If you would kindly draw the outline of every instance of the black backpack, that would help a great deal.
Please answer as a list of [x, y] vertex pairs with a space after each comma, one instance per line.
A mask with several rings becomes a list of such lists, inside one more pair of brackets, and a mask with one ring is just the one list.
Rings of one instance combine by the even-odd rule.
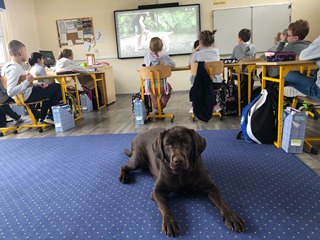
[[222, 83], [221, 91], [218, 91], [217, 94], [216, 100], [218, 105], [221, 107], [221, 111], [222, 115], [226, 116], [227, 115], [234, 115], [234, 116], [238, 114], [238, 103], [237, 86], [231, 81], [230, 80], [226, 82], [225, 83], [225, 79]]
[[[147, 114], [151, 112], [152, 112], [152, 106], [151, 97], [150, 99], [149, 95], [144, 95], [145, 105], [146, 106]], [[141, 91], [137, 93], [132, 95], [132, 99], [131, 104], [133, 114], [135, 115], [134, 108], [134, 100], [140, 100], [142, 99], [141, 92]]]

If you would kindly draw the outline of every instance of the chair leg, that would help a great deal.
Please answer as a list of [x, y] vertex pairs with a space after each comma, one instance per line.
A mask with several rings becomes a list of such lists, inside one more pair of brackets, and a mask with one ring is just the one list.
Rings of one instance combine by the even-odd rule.
[[29, 105], [24, 106], [26, 107], [33, 124], [32, 125], [28, 124], [30, 125], [23, 125], [17, 128], [16, 131], [17, 132], [19, 132], [21, 129], [26, 128], [38, 128], [39, 130], [39, 132], [43, 132], [43, 131], [46, 127], [53, 126], [50, 124], [38, 124], [37, 121], [34, 116], [29, 106]]

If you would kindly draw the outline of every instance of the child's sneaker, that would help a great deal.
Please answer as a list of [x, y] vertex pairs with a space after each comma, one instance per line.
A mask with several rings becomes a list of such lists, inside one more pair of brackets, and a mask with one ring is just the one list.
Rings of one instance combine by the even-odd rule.
[[[155, 115], [159, 115], [159, 113], [157, 109], [155, 112]], [[165, 114], [162, 110], [161, 113], [161, 115], [164, 115]]]
[[51, 124], [54, 124], [54, 121], [53, 116], [50, 116], [48, 114], [44, 120], [44, 122]]
[[23, 116], [19, 116], [21, 117], [17, 120], [15, 120], [16, 123], [20, 123], [24, 122]]
[[192, 115], [193, 111], [193, 106], [192, 106], [189, 111], [189, 113], [191, 113]]

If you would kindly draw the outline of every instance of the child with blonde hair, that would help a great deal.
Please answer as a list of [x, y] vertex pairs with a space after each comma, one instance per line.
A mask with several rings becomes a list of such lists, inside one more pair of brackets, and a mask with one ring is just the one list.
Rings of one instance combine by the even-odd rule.
[[[170, 58], [166, 53], [165, 55], [162, 51], [163, 47], [163, 44], [160, 38], [156, 37], [155, 37], [151, 39], [149, 49], [150, 49], [150, 53], [149, 53], [144, 57], [145, 65], [147, 66], [170, 65], [171, 67], [175, 67], [176, 65]], [[160, 93], [162, 94], [160, 98], [160, 103], [161, 111], [166, 107], [167, 103], [168, 102], [171, 95], [172, 90], [171, 86], [167, 81], [167, 79], [160, 79]], [[152, 88], [152, 84], [150, 79], [147, 79], [145, 87], [146, 91], [150, 96], [154, 109], [158, 109], [158, 105], [156, 96], [154, 94], [153, 96]], [[155, 87], [159, 86], [158, 85], [157, 79], [155, 79]], [[159, 115], [158, 111], [156, 111], [155, 115]], [[158, 90], [156, 87], [155, 91], [157, 92]]]

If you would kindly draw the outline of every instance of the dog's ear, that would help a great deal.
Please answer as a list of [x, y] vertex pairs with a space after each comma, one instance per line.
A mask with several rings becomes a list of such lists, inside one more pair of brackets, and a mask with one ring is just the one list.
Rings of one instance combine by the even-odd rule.
[[164, 161], [163, 146], [163, 141], [164, 131], [162, 132], [160, 132], [159, 136], [157, 138], [153, 144], [152, 143], [152, 148], [157, 158], [158, 158], [162, 161]]
[[207, 144], [206, 140], [200, 136], [197, 132], [192, 129], [190, 129], [191, 132], [193, 137], [195, 146], [194, 148], [195, 154], [194, 152], [195, 160], [199, 158], [201, 154], [205, 149]]

